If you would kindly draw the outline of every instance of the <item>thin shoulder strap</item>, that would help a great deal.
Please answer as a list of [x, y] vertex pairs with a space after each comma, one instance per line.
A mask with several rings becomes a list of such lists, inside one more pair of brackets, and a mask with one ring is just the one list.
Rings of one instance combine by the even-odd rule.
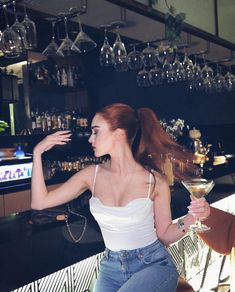
[[95, 185], [97, 174], [99, 166], [99, 164], [97, 164], [95, 168], [95, 172], [93, 180], [92, 191], [92, 195], [94, 195]]
[[153, 175], [151, 171], [149, 174], [149, 183], [148, 192], [148, 196], [147, 196], [149, 199], [151, 192], [151, 187], [152, 181], [152, 177]]

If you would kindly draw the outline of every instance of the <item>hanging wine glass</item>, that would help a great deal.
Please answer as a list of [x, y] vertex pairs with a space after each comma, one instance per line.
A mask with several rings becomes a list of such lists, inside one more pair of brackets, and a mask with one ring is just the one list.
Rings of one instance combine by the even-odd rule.
[[133, 49], [127, 56], [127, 63], [128, 67], [132, 70], [138, 70], [142, 68], [143, 66], [143, 56], [141, 52], [137, 50], [136, 49], [136, 44], [133, 44]]
[[75, 40], [72, 45], [71, 50], [74, 50], [76, 53], [78, 48], [81, 52], [87, 52], [93, 50], [97, 46], [96, 42], [91, 39], [83, 30], [78, 13], [77, 15], [79, 27], [79, 32]]
[[217, 62], [216, 67], [217, 65], [217, 73], [214, 78], [213, 81], [213, 87], [214, 85], [215, 92], [223, 92], [225, 90], [225, 86], [226, 82], [224, 76], [221, 74], [219, 65]]
[[37, 35], [36, 26], [34, 22], [29, 18], [27, 13], [25, 3], [24, 4], [24, 18], [21, 24], [25, 29], [26, 43], [26, 49], [35, 49], [37, 46]]
[[20, 46], [20, 51], [23, 52], [27, 46], [26, 38], [26, 34], [25, 27], [19, 22], [18, 17], [16, 11], [16, 5], [15, 1], [12, 2], [13, 6], [13, 9], [14, 13], [15, 21], [11, 27], [16, 33], [18, 35]]
[[184, 70], [182, 63], [181, 63], [179, 58], [177, 54], [176, 55], [174, 61], [172, 65], [173, 69], [174, 80], [177, 82], [180, 82], [184, 80], [184, 75], [185, 77]]
[[174, 73], [172, 64], [170, 63], [169, 62], [167, 58], [166, 58], [163, 65], [162, 70], [163, 79], [168, 83], [173, 83], [175, 81], [174, 77]]
[[56, 42], [55, 41], [55, 23], [56, 25], [55, 21], [51, 21], [52, 31], [52, 35], [50, 43], [49, 43], [42, 53], [44, 55], [48, 57], [51, 56], [58, 56], [63, 57], [63, 54], [59, 51], [58, 53], [58, 48], [59, 48]]
[[107, 28], [105, 28], [104, 31], [104, 42], [101, 48], [99, 57], [99, 61], [101, 66], [109, 66], [113, 65], [114, 61], [114, 57], [113, 50], [108, 41], [107, 34]]
[[150, 84], [154, 86], [157, 86], [162, 84], [163, 83], [162, 76], [162, 71], [156, 64], [149, 72], [149, 76]]
[[188, 57], [187, 53], [185, 51], [184, 58], [184, 59], [182, 63], [184, 70], [184, 75], [185, 73], [184, 77], [185, 77], [184, 79], [188, 80], [192, 80], [193, 76], [193, 64], [192, 60]]
[[117, 72], [123, 72], [128, 70], [127, 61], [127, 54], [125, 46], [121, 39], [119, 32], [117, 30], [117, 36], [115, 42], [113, 46], [114, 60], [114, 67]]
[[235, 87], [235, 77], [232, 73], [228, 71], [224, 77], [225, 79], [225, 87], [227, 91], [232, 91]]
[[20, 49], [21, 47], [19, 38], [16, 32], [9, 26], [6, 8], [6, 6], [4, 3], [3, 8], [4, 16], [6, 24], [6, 29], [3, 31], [1, 39], [2, 46], [2, 50], [4, 54], [5, 57], [12, 58], [17, 57], [20, 55], [21, 51]]
[[[74, 53], [81, 53], [81, 51], [79, 49], [73, 42], [69, 37], [68, 33], [67, 18], [68, 17], [64, 17], [65, 35], [65, 37], [59, 47], [56, 53], [58, 56], [62, 56], [63, 57], [72, 55]], [[73, 45], [73, 49], [72, 51], [72, 47]]]
[[1, 56], [5, 55], [3, 54], [3, 50], [2, 37], [2, 32], [0, 29], [0, 56]]
[[157, 49], [158, 53], [157, 56], [157, 60], [158, 58], [159, 63], [163, 64], [165, 60], [167, 57], [167, 47], [162, 43], [164, 42], [161, 42]]
[[155, 48], [151, 47], [149, 42], [148, 41], [147, 46], [142, 52], [143, 58], [143, 62], [146, 68], [153, 67], [157, 62], [157, 50]]
[[137, 77], [137, 83], [139, 87], [150, 87], [151, 83], [150, 85], [150, 77], [149, 73], [146, 69], [145, 66], [143, 69], [138, 72]]

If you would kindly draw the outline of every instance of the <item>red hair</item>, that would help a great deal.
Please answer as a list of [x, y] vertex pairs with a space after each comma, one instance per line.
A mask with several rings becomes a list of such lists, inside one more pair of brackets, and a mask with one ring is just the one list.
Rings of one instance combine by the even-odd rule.
[[167, 156], [169, 156], [173, 165], [174, 174], [175, 180], [181, 180], [189, 177], [189, 174], [195, 173], [195, 167], [193, 164], [193, 154], [184, 150], [182, 146], [176, 143], [163, 129], [155, 113], [150, 108], [139, 108], [136, 112], [133, 108], [126, 104], [117, 103], [106, 106], [96, 113], [100, 114], [109, 124], [112, 131], [118, 128], [125, 130], [128, 142], [132, 149], [134, 158], [144, 167], [149, 170], [154, 169], [161, 173], [162, 173], [163, 165]]

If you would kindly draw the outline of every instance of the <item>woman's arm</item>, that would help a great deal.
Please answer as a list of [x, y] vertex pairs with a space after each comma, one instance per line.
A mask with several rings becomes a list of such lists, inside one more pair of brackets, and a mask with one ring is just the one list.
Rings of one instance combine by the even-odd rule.
[[83, 170], [78, 172], [67, 181], [55, 190], [48, 192], [46, 186], [43, 174], [42, 161], [41, 157], [44, 152], [47, 151], [56, 145], [65, 145], [70, 139], [71, 134], [67, 131], [59, 131], [55, 133], [50, 135], [49, 135], [36, 145], [33, 152], [33, 167], [32, 172], [31, 193], [32, 197], [31, 206], [34, 209], [42, 209], [59, 205], [69, 201], [73, 199], [82, 193], [87, 189], [90, 188], [92, 177], [93, 172], [94, 174], [94, 166], [90, 166]]
[[181, 219], [183, 219], [184, 227], [180, 229], [176, 223], [172, 224], [171, 208], [170, 204], [171, 200], [171, 196], [169, 187], [165, 179], [158, 174], [155, 174], [156, 179], [154, 207], [155, 219], [156, 229], [158, 237], [166, 246], [181, 239], [189, 229], [190, 225], [194, 223], [197, 218], [207, 218], [210, 214], [210, 210], [209, 205], [204, 198], [192, 200], [189, 207], [189, 213]]

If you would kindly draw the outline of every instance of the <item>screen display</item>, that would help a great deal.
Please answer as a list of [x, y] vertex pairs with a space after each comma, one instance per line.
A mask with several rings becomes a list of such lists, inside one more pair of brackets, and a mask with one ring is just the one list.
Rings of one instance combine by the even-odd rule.
[[26, 162], [26, 163], [10, 165], [0, 165], [0, 183], [7, 182], [22, 180], [26, 179], [31, 178], [32, 172], [32, 162]]

